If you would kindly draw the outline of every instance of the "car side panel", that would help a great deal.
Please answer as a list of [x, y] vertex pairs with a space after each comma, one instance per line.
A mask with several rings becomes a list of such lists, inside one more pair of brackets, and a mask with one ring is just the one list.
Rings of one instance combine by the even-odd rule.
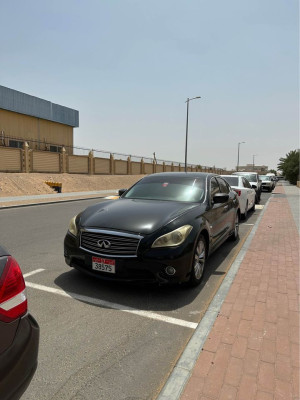
[[18, 400], [27, 388], [32, 378], [37, 367], [38, 348], [39, 338], [39, 326], [33, 317], [29, 313], [20, 319], [16, 334], [13, 343], [5, 351], [0, 354], [0, 388], [1, 400]]
[[208, 221], [210, 227], [211, 239], [211, 244], [212, 248], [215, 248], [222, 239], [226, 233], [226, 221], [227, 215], [225, 211], [224, 210], [224, 204], [217, 204], [212, 207], [209, 211], [207, 211], [206, 217]]
[[248, 205], [248, 210], [252, 208], [255, 203], [255, 190], [251, 189], [247, 189]]

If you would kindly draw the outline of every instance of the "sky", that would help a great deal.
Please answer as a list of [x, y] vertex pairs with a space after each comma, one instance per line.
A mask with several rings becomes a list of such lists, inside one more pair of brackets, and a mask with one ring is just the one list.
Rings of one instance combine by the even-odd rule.
[[187, 163], [231, 169], [237, 165], [239, 147], [239, 165], [251, 164], [266, 165], [271, 169], [277, 169], [277, 162], [291, 150], [299, 148], [299, 3], [295, 0], [120, 0], [53, 0], [49, 1], [31, 0], [0, 0], [1, 23], [0, 28], [0, 85], [8, 87], [79, 111], [79, 128], [74, 128], [74, 146], [152, 158], [154, 151], [157, 159], [185, 163], [187, 98], [202, 97], [189, 102], [189, 117]]

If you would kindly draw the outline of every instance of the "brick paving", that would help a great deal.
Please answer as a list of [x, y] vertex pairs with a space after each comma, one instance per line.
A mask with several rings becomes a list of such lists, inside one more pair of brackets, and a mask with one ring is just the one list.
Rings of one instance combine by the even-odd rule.
[[224, 303], [196, 363], [191, 376], [181, 396], [181, 400], [299, 400], [299, 234], [287, 198], [280, 195], [285, 193], [283, 186], [277, 186], [275, 191], [276, 195], [271, 198]]

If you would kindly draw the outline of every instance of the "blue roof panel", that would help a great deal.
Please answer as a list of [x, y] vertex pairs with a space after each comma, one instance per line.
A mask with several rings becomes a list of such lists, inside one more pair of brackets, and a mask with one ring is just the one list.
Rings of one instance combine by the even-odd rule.
[[33, 96], [8, 88], [0, 85], [0, 108], [11, 111], [51, 121], [56, 122], [74, 127], [79, 127], [79, 111], [53, 103], [49, 101]]

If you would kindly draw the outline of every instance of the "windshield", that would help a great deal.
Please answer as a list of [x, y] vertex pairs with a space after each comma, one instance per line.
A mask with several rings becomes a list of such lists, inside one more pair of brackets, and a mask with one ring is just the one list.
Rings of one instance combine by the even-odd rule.
[[161, 177], [161, 179], [158, 178], [154, 179], [146, 179], [139, 182], [134, 186], [123, 196], [124, 198], [133, 199], [161, 200], [168, 201], [193, 202], [203, 202], [205, 197], [205, 181], [201, 179], [187, 178], [181, 178]]
[[261, 175], [260, 178], [262, 180], [266, 181], [270, 181], [271, 179], [271, 177], [269, 176], [265, 176]]
[[223, 179], [231, 186], [238, 186], [238, 184], [239, 178], [237, 176], [233, 176], [227, 177], [222, 176]]
[[240, 172], [234, 173], [236, 175], [241, 175], [245, 177], [249, 182], [257, 182], [258, 180], [257, 174], [251, 174]]

